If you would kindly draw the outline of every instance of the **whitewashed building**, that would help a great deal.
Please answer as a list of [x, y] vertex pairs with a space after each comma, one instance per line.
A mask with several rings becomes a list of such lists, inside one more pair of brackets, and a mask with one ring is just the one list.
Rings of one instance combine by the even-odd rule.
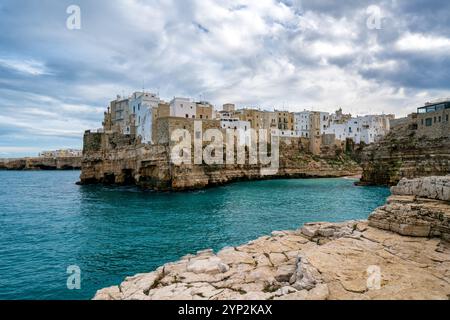
[[[315, 112], [306, 110], [305, 111], [294, 113], [294, 130], [297, 136], [304, 137], [308, 138], [310, 136], [311, 124], [311, 115]], [[324, 134], [329, 124], [330, 114], [327, 112], [320, 112], [320, 134]]]
[[196, 103], [191, 100], [191, 99], [188, 98], [174, 97], [170, 103], [170, 115], [173, 117], [191, 118], [194, 119], [196, 118]]
[[[153, 109], [158, 107], [160, 101], [159, 97], [155, 94], [143, 92], [135, 92], [130, 98], [129, 103], [130, 113], [132, 113], [134, 118], [134, 122], [136, 129], [136, 136], [141, 138], [142, 143], [152, 143], [152, 137]], [[130, 127], [126, 129], [130, 131]]]
[[325, 131], [326, 134], [335, 134], [336, 139], [344, 141], [348, 138], [351, 139], [358, 144], [362, 142], [366, 144], [374, 143], [388, 133], [390, 129], [390, 120], [395, 117], [392, 115], [367, 115], [365, 116], [359, 116], [355, 118], [350, 118], [341, 123], [337, 122], [331, 122]]
[[220, 122], [221, 128], [226, 129], [241, 129], [245, 131], [251, 128], [251, 125], [249, 121], [244, 121], [240, 120], [237, 118], [222, 118]]

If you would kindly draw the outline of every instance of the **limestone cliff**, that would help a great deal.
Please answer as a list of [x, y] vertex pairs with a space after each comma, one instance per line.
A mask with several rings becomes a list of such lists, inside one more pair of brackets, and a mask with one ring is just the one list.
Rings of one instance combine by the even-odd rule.
[[200, 188], [222, 184], [233, 181], [282, 178], [319, 177], [337, 177], [361, 174], [361, 169], [358, 164], [342, 153], [332, 157], [328, 156], [319, 157], [311, 155], [301, 139], [285, 139], [280, 142], [280, 165], [276, 173], [265, 175], [262, 166], [245, 164], [246, 165], [175, 165], [170, 162], [170, 144], [140, 144], [130, 136], [94, 133], [85, 135], [84, 148], [84, 156], [82, 164], [81, 184], [103, 183], [108, 184], [135, 184], [142, 187], [157, 190], [182, 190]]
[[363, 169], [363, 175], [360, 183], [366, 185], [387, 185], [391, 186], [396, 184], [403, 178], [411, 178], [438, 175], [445, 175], [450, 173], [450, 132], [445, 132], [439, 137], [430, 138], [417, 132], [414, 125], [408, 123], [404, 123], [395, 127], [391, 131], [384, 139], [377, 143], [367, 146], [362, 153], [361, 158], [361, 165]]
[[[278, 231], [240, 246], [225, 248], [216, 254], [211, 250], [206, 250], [182, 257], [179, 261], [167, 264], [150, 273], [140, 274], [127, 278], [119, 285], [99, 290], [93, 299], [106, 300], [167, 300], [196, 300], [209, 299], [213, 300], [242, 299], [260, 300], [269, 299], [302, 300], [347, 299], [441, 299], [446, 300], [450, 298], [450, 244], [448, 240], [450, 205], [448, 197], [450, 189], [450, 177], [436, 178], [429, 180], [403, 181], [398, 187], [393, 189], [394, 197], [412, 197], [405, 201], [398, 201], [393, 204], [391, 198], [386, 206], [376, 210], [367, 221], [352, 221], [341, 223], [310, 223], [295, 231]], [[428, 224], [428, 232], [421, 232], [422, 220]]]
[[30, 158], [8, 159], [0, 159], [0, 170], [77, 170], [81, 169], [82, 157], [60, 157], [54, 158], [38, 157], [35, 158]]

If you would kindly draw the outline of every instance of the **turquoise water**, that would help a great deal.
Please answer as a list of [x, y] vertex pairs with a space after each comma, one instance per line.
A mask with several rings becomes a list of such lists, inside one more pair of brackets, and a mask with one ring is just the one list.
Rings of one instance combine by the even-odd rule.
[[[219, 249], [226, 246], [242, 244], [274, 230], [295, 229], [306, 222], [319, 221], [342, 221], [352, 219], [365, 219], [374, 208], [383, 204], [389, 193], [388, 188], [368, 187], [355, 187], [352, 180], [339, 179], [279, 180], [236, 183], [202, 191], [179, 193], [157, 193], [140, 191], [136, 188], [112, 188], [97, 186], [75, 186], [79, 175], [78, 171], [52, 172], [0, 172], [0, 299], [90, 299], [98, 289], [119, 283], [127, 276], [150, 271], [167, 262], [176, 260], [183, 255], [207, 248]], [[81, 289], [71, 291], [66, 288], [66, 267], [77, 264], [81, 269]]]

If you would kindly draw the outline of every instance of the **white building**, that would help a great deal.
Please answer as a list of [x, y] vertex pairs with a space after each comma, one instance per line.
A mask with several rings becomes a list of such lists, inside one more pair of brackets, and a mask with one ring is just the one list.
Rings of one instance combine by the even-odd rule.
[[309, 137], [310, 127], [311, 127], [310, 120], [310, 116], [311, 112], [305, 110], [305, 111], [294, 113], [294, 130], [298, 136], [307, 138]]
[[[158, 107], [160, 101], [159, 97], [155, 94], [143, 92], [136, 92], [130, 97], [129, 104], [130, 112], [133, 115], [136, 129], [136, 136], [141, 138], [142, 143], [152, 143], [152, 129], [153, 109]], [[128, 133], [131, 133], [131, 128], [127, 127]]]
[[226, 129], [241, 129], [245, 131], [251, 128], [251, 125], [249, 121], [244, 121], [240, 120], [237, 118], [222, 118], [220, 122], [221, 128]]
[[[294, 113], [294, 130], [297, 136], [309, 138], [311, 127], [311, 115], [314, 111], [309, 111], [305, 110], [305, 111]], [[320, 132], [322, 135], [325, 131], [329, 124], [330, 114], [326, 112], [320, 112]]]
[[374, 143], [389, 132], [390, 128], [390, 121], [393, 117], [393, 115], [368, 115], [366, 116], [359, 116], [355, 118], [350, 118], [346, 121], [342, 123], [331, 122], [325, 131], [326, 134], [335, 134], [336, 139], [344, 141], [348, 138], [351, 139], [358, 144], [362, 142], [366, 144]]
[[192, 99], [186, 98], [175, 97], [170, 103], [170, 115], [173, 117], [191, 118], [194, 119], [196, 118], [196, 103], [191, 100]]

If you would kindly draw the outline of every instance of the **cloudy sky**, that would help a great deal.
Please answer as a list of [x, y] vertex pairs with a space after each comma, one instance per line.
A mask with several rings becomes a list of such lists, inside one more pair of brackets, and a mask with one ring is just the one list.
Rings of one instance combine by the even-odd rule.
[[[353, 114], [390, 113], [403, 116], [429, 100], [450, 95], [450, 0], [387, 0], [383, 1], [335, 0], [175, 0], [52, 0], [1, 0], [0, 6], [0, 157], [35, 155], [41, 150], [65, 147], [81, 147], [82, 131], [100, 127], [106, 105], [118, 94], [128, 94], [143, 87], [167, 100], [176, 95], [208, 100], [218, 106], [230, 101], [240, 106], [256, 106], [270, 110], [274, 108], [298, 111], [305, 109], [332, 111], [339, 107]], [[81, 30], [67, 29], [67, 7], [77, 4], [81, 10]]]

